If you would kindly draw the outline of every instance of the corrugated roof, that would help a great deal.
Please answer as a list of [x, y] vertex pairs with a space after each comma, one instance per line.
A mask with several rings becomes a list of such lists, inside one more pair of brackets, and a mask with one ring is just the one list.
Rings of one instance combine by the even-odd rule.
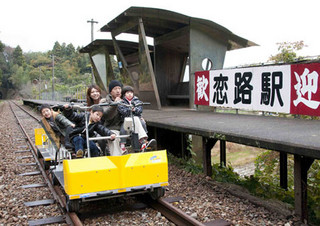
[[203, 19], [191, 17], [171, 11], [156, 8], [134, 7], [130, 7], [114, 19], [100, 29], [103, 32], [112, 32], [115, 36], [121, 33], [125, 33], [138, 34], [138, 28], [139, 18], [142, 18], [145, 30], [147, 36], [155, 38], [172, 32], [191, 25], [203, 30], [214, 39], [216, 39], [228, 43], [228, 50], [243, 48], [257, 45], [257, 44], [234, 34], [223, 26], [211, 21]]

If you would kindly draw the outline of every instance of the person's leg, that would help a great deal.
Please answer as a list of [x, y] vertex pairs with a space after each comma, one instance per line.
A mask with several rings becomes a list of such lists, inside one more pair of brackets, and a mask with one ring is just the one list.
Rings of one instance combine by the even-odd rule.
[[[108, 140], [108, 144], [111, 157], [112, 156], [118, 156], [122, 155], [122, 153], [120, 147], [120, 143], [119, 145], [120, 140], [121, 139], [117, 138], [113, 141]], [[114, 132], [117, 136], [119, 135], [119, 131], [117, 130], [112, 130], [112, 132]]]
[[96, 157], [100, 156], [100, 152], [98, 148], [94, 142], [93, 141], [89, 141], [90, 152], [90, 156], [92, 157]]
[[[126, 151], [126, 146], [125, 148], [127, 138], [120, 138], [120, 148], [123, 153]], [[122, 123], [120, 130], [120, 135], [127, 135], [127, 131], [124, 129], [124, 125]]]
[[73, 147], [72, 143], [70, 141], [69, 135], [73, 128], [70, 126], [68, 126], [66, 130], [66, 133], [64, 143], [66, 148], [68, 149], [72, 149]]
[[108, 148], [107, 141], [105, 140], [98, 140], [98, 144], [103, 154], [103, 156], [110, 156], [110, 153]]
[[139, 117], [135, 116], [134, 116], [135, 132], [138, 133], [139, 140], [143, 139], [147, 139], [148, 137], [145, 130], [142, 125]]
[[72, 140], [72, 142], [75, 147], [76, 157], [83, 157], [83, 152], [85, 140], [80, 136], [75, 136]]
[[[103, 156], [107, 156], [111, 154], [108, 154], [108, 150], [106, 148], [107, 144], [106, 146], [106, 140], [99, 140], [97, 141], [98, 145], [99, 146]], [[101, 136], [100, 134], [96, 134], [96, 137], [101, 137]]]
[[146, 133], [148, 133], [146, 123], [144, 119], [140, 118], [140, 121], [142, 126]]
[[143, 127], [139, 117], [135, 116], [134, 115], [135, 132], [138, 133], [138, 137], [140, 146], [140, 150], [142, 151], [147, 148], [146, 147], [148, 140], [147, 142], [148, 137], [144, 128]]
[[[127, 131], [124, 129], [124, 125], [122, 123], [120, 130], [120, 135], [127, 135]], [[120, 143], [126, 143], [126, 138], [120, 138]]]

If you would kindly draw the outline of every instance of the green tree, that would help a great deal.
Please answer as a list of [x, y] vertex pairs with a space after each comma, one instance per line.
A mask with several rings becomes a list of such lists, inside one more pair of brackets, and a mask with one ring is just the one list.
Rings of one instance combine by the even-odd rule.
[[0, 69], [2, 73], [2, 75], [1, 86], [5, 88], [13, 88], [13, 86], [10, 80], [9, 79], [11, 75], [11, 68], [13, 64], [12, 61], [12, 57], [14, 49], [2, 43], [2, 51], [0, 55]]
[[16, 65], [23, 66], [25, 63], [25, 59], [23, 53], [23, 52], [20, 46], [19, 45], [14, 49], [13, 54], [13, 64], [18, 64]]
[[0, 40], [0, 70], [2, 74], [2, 75], [9, 71], [8, 64], [6, 57], [7, 53], [4, 52], [5, 46]]
[[3, 77], [2, 74], [2, 70], [0, 70], [0, 86], [2, 86], [2, 81]]
[[14, 65], [12, 69], [13, 73], [11, 75], [9, 79], [11, 81], [15, 88], [22, 88], [23, 84], [24, 85], [30, 80], [28, 74], [24, 69], [23, 67], [16, 64], [17, 65]]
[[280, 51], [279, 53], [269, 58], [269, 61], [272, 61], [276, 63], [291, 63], [297, 60], [299, 60], [303, 57], [297, 57], [297, 55], [296, 51], [298, 51], [305, 47], [307, 47], [308, 46], [304, 44], [304, 41], [298, 41], [294, 42], [285, 42], [277, 43], [278, 47], [278, 51]]
[[62, 57], [63, 55], [62, 47], [58, 41], [56, 41], [54, 45], [52, 50], [52, 54], [56, 55], [54, 56], [57, 57]]
[[[6, 46], [0, 41], [0, 69], [0, 86], [2, 80], [2, 87], [9, 88], [20, 89], [25, 84], [36, 79], [41, 81], [41, 84], [35, 88], [33, 87], [37, 92], [33, 94], [38, 94], [39, 88], [42, 88], [41, 92], [44, 93], [50, 90], [53, 71], [52, 68], [52, 55], [54, 55], [55, 92], [60, 92], [61, 96], [66, 92], [71, 94], [76, 91], [83, 90], [91, 83], [91, 74], [89, 56], [86, 54], [79, 54], [80, 47], [75, 48], [72, 44], [60, 43], [56, 40], [52, 50], [45, 52], [33, 52], [23, 53], [23, 52], [20, 46], [13, 48]], [[48, 94], [47, 97], [52, 96]], [[47, 89], [45, 86], [47, 83]]]
[[4, 45], [0, 40], [0, 52], [3, 52], [5, 46]]
[[90, 61], [88, 55], [89, 54], [81, 54], [79, 53], [79, 49], [78, 49], [76, 54], [77, 66], [78, 67], [80, 71], [78, 72], [83, 74], [86, 73], [91, 73], [91, 66]]
[[37, 68], [40, 66], [46, 66], [51, 64], [52, 63], [52, 59], [50, 57], [47, 53], [37, 52], [33, 52], [25, 54], [26, 63], [31, 66]]
[[75, 53], [75, 49], [73, 45], [72, 44], [68, 44], [65, 49], [65, 52], [66, 58], [67, 56], [70, 61], [73, 56], [74, 58]]

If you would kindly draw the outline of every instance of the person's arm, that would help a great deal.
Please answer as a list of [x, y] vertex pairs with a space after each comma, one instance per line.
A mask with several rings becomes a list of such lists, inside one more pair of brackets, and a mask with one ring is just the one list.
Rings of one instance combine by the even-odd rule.
[[130, 117], [130, 115], [131, 111], [129, 107], [121, 105], [118, 105], [118, 110], [119, 114], [123, 117], [121, 118]]
[[114, 140], [115, 138], [115, 133], [110, 130], [104, 126], [100, 124], [97, 124], [96, 126], [96, 130], [98, 133], [99, 134], [103, 136], [111, 136], [111, 140]]
[[72, 110], [74, 109], [71, 108], [65, 108], [65, 110], [63, 112], [64, 116], [69, 120], [73, 122], [77, 123], [81, 122], [83, 118], [85, 113], [84, 112], [78, 113]]
[[143, 108], [142, 101], [141, 101], [138, 99], [136, 99], [134, 103], [135, 105], [140, 104], [141, 104], [141, 105], [134, 107], [134, 115], [137, 116], [141, 116], [143, 111]]
[[[117, 108], [117, 106], [102, 106], [103, 110], [103, 118], [106, 120], [110, 120], [114, 118], [118, 113]], [[108, 98], [101, 99], [100, 103], [109, 103], [109, 104], [113, 102], [111, 99], [112, 98], [106, 97]]]
[[57, 114], [56, 121], [65, 127], [71, 126], [72, 127], [76, 126], [73, 124], [75, 123], [73, 123], [64, 116], [65, 115], [59, 114], [58, 116]]

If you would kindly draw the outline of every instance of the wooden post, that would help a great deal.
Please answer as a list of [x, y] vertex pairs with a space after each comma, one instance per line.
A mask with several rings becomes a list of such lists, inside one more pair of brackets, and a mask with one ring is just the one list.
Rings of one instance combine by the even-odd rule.
[[304, 220], [308, 220], [307, 203], [307, 172], [314, 160], [310, 158], [298, 155], [294, 155], [294, 183], [295, 205], [295, 213], [300, 216], [302, 223]]
[[125, 57], [124, 57], [120, 48], [118, 44], [114, 35], [113, 33], [112, 35], [112, 39], [113, 43], [117, 58], [118, 58], [118, 64], [120, 61], [122, 65], [121, 65], [125, 71], [126, 72], [128, 73], [127, 67], [127, 63]]
[[180, 133], [181, 150], [181, 155], [184, 159], [186, 156], [186, 151], [185, 151], [187, 147], [186, 146], [186, 140], [185, 135], [184, 133]]
[[116, 79], [115, 78], [113, 67], [111, 61], [109, 52], [107, 48], [105, 46], [104, 48], [105, 55], [106, 69], [106, 86], [108, 86], [108, 81]]
[[225, 167], [226, 165], [226, 141], [224, 140], [220, 140], [220, 165], [221, 167]]
[[139, 42], [140, 44], [140, 39], [143, 45], [147, 60], [148, 68], [152, 81], [153, 87], [158, 109], [159, 111], [161, 108], [161, 104], [156, 80], [153, 68], [149, 50], [147, 42], [146, 37], [145, 31], [143, 23], [142, 18], [139, 18]]
[[280, 185], [283, 189], [287, 190], [288, 188], [288, 178], [287, 161], [287, 153], [281, 152], [280, 153]]
[[122, 70], [119, 65], [119, 68], [122, 73], [122, 76], [126, 76], [126, 74], [128, 75], [131, 80], [132, 81], [135, 92], [135, 95], [139, 96], [140, 91], [139, 88], [139, 82], [134, 79], [131, 73], [131, 72], [128, 67], [128, 64], [120, 48], [114, 35], [113, 33], [112, 36], [113, 43], [117, 58], [118, 58], [118, 63], [121, 62]]
[[203, 137], [202, 139], [203, 141], [203, 167], [205, 175], [212, 177], [212, 172], [211, 155], [211, 151], [212, 147], [216, 144], [217, 140], [218, 139], [208, 138]]

